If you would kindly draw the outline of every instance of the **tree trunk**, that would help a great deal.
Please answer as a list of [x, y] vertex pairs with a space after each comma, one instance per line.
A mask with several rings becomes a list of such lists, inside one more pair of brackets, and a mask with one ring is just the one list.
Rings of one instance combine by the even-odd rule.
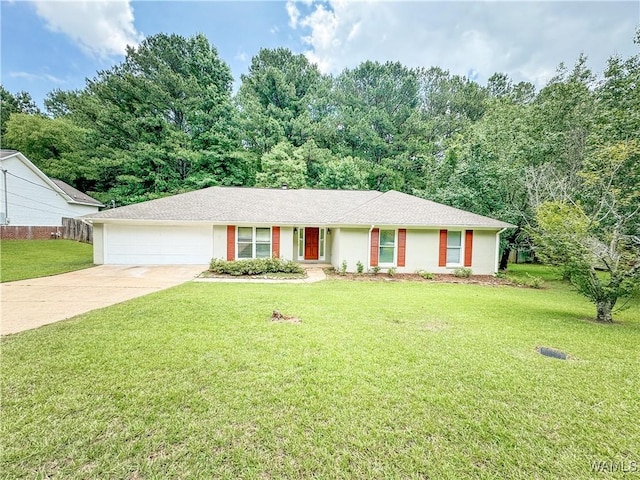
[[499, 265], [499, 269], [500, 271], [504, 271], [507, 269], [509, 256], [511, 251], [511, 247], [508, 243], [503, 250]]
[[499, 266], [499, 270], [502, 271], [506, 270], [508, 265], [509, 256], [513, 246], [520, 232], [521, 228], [518, 226], [508, 238], [500, 260]]
[[612, 314], [613, 302], [609, 299], [603, 299], [605, 300], [600, 300], [596, 302], [597, 310], [597, 315], [596, 320], [599, 322], [604, 322], [609, 323], [613, 322]]

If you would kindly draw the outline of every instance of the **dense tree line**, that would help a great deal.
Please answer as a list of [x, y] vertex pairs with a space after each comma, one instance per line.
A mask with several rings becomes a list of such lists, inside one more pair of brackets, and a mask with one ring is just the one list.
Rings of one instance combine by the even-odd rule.
[[[342, 189], [394, 189], [508, 221], [518, 226], [507, 233], [502, 264], [505, 268], [510, 246], [535, 240], [539, 255], [550, 261], [572, 266], [574, 277], [591, 295], [615, 304], [617, 297], [594, 277], [593, 264], [604, 264], [619, 285], [635, 285], [639, 276], [640, 200], [640, 55], [625, 59], [612, 55], [601, 78], [596, 78], [581, 56], [570, 70], [561, 64], [556, 75], [538, 92], [529, 82], [514, 83], [506, 74], [495, 73], [484, 86], [439, 68], [408, 68], [397, 62], [364, 62], [337, 75], [324, 75], [304, 57], [284, 48], [259, 50], [234, 96], [230, 69], [206, 38], [158, 34], [127, 50], [125, 61], [87, 80], [85, 88], [77, 91], [54, 90], [46, 97], [44, 114], [25, 91], [14, 95], [2, 88], [2, 147], [19, 149], [48, 174], [62, 179], [106, 202], [121, 205], [213, 185], [277, 186]], [[583, 244], [571, 259], [571, 249], [559, 239], [563, 217], [573, 217], [571, 239], [582, 236]], [[607, 249], [610, 264], [602, 257]]]

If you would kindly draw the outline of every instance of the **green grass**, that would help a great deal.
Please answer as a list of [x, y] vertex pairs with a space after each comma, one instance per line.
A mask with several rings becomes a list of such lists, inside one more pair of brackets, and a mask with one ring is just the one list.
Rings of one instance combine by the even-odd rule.
[[[0, 469], [4, 478], [283, 478], [579, 479], [604, 477], [590, 470], [592, 461], [639, 462], [640, 450], [640, 307], [621, 312], [612, 326], [591, 323], [594, 307], [568, 289], [534, 289], [411, 282], [360, 282], [328, 281], [310, 285], [190, 283], [49, 326], [2, 339], [2, 405]], [[542, 356], [535, 351], [537, 346], [553, 347], [571, 354], [567, 362]], [[303, 319], [301, 324], [269, 322], [273, 309]], [[620, 471], [606, 477], [622, 478]]]
[[3, 240], [0, 245], [0, 281], [6, 282], [48, 276], [77, 270], [93, 266], [92, 245], [69, 240]]
[[562, 272], [560, 268], [539, 264], [508, 264], [507, 275], [508, 277], [516, 280], [526, 282], [532, 276], [541, 278], [545, 282], [562, 282]]

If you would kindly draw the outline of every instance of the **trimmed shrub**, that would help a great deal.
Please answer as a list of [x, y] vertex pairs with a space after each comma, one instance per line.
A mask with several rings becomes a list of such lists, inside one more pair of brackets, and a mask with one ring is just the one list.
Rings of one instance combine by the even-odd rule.
[[345, 275], [347, 271], [348, 266], [346, 260], [343, 260], [340, 267], [339, 274], [341, 275]]
[[387, 271], [387, 274], [392, 277], [396, 275], [397, 269], [394, 267], [389, 267]]
[[358, 274], [362, 274], [364, 270], [364, 266], [362, 262], [360, 261], [358, 261], [356, 265], [357, 272]]
[[416, 273], [421, 277], [426, 280], [431, 280], [435, 278], [435, 276], [433, 273], [426, 271], [421, 270], [417, 270]]
[[469, 268], [460, 267], [462, 268], [457, 268], [455, 269], [453, 274], [455, 277], [462, 278], [467, 278], [471, 276], [473, 271]]
[[209, 271], [216, 274], [226, 274], [235, 276], [252, 275], [258, 275], [270, 273], [281, 273], [302, 274], [306, 273], [301, 265], [292, 261], [276, 258], [263, 258], [261, 259], [251, 259], [231, 261], [220, 259], [212, 259], [210, 263]]

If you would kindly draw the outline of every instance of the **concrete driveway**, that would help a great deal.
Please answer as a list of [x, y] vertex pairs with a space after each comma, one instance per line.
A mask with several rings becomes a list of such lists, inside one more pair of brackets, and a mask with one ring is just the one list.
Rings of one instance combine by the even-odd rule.
[[0, 335], [15, 333], [59, 321], [96, 309], [108, 306], [174, 286], [190, 280], [207, 269], [208, 265], [146, 266], [132, 266], [102, 265], [91, 268], [54, 276], [4, 283], [0, 284], [0, 308], [1, 312]]

